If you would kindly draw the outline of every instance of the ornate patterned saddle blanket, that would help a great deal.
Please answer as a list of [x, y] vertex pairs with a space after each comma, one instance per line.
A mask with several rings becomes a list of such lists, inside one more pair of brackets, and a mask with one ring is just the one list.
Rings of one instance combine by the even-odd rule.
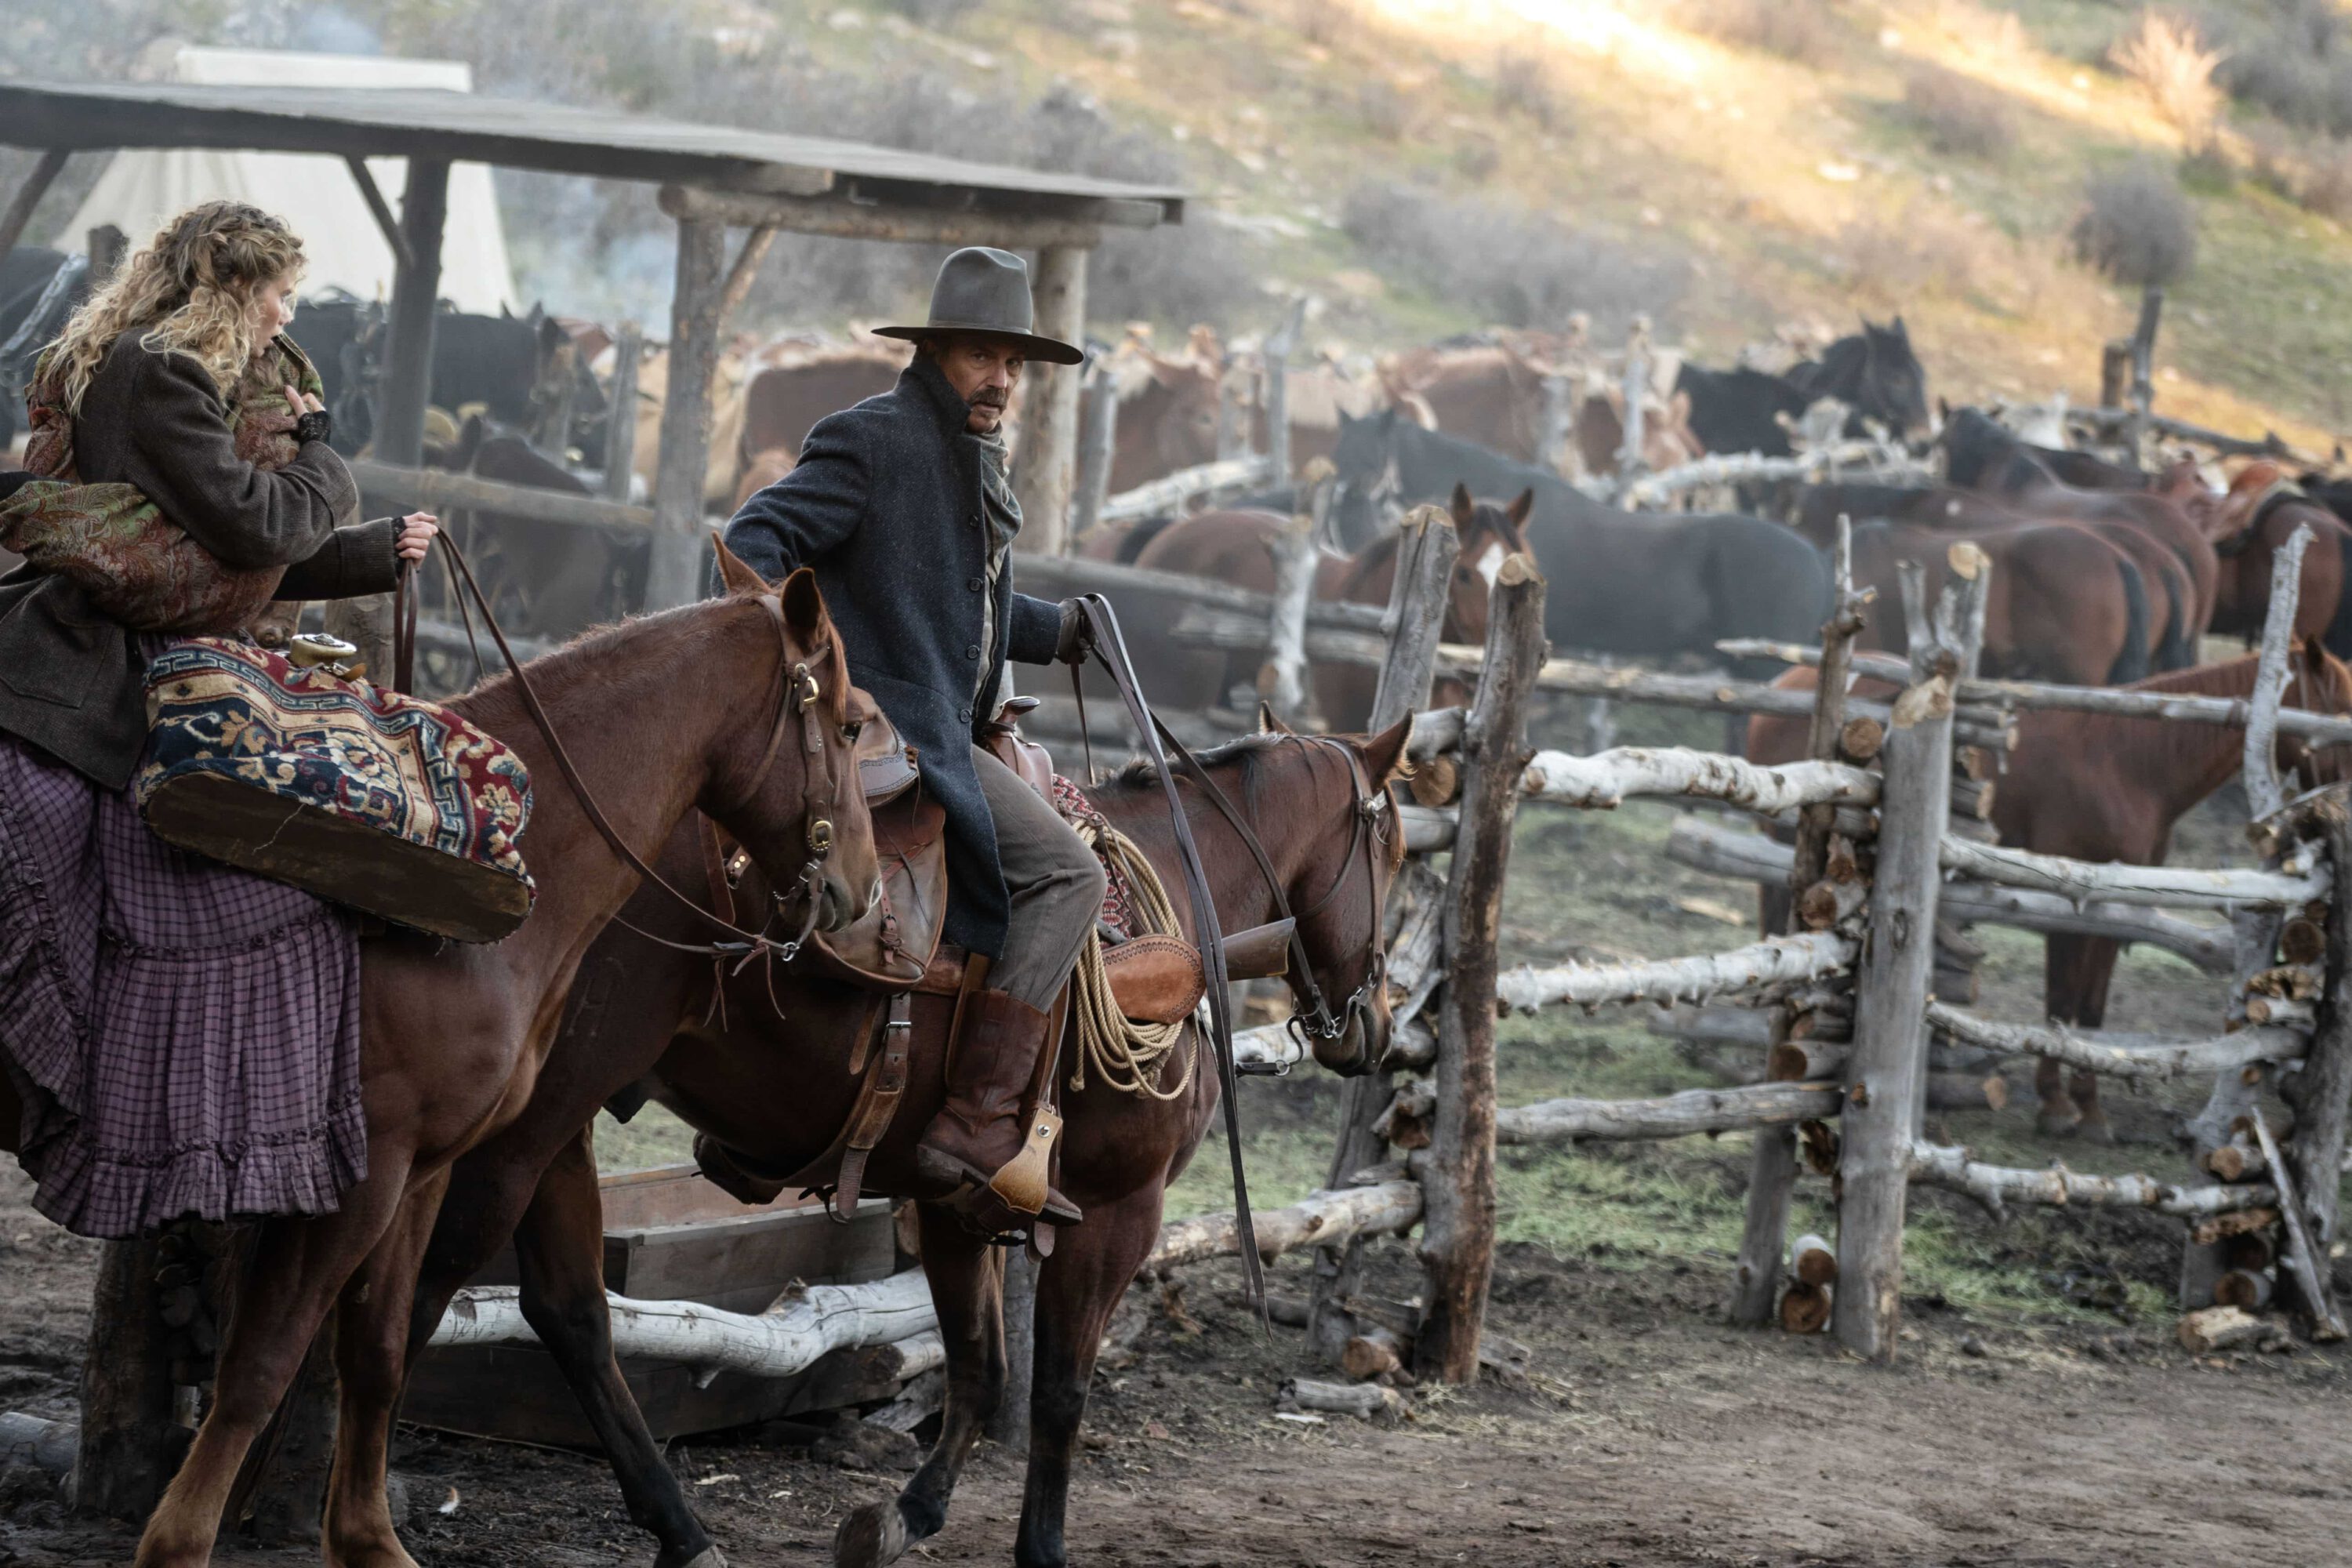
[[150, 665], [145, 687], [151, 735], [131, 792], [149, 827], [166, 841], [424, 932], [471, 942], [496, 942], [527, 918], [536, 891], [518, 846], [532, 804], [528, 770], [508, 747], [442, 705], [293, 663], [272, 650], [222, 638], [178, 641]]

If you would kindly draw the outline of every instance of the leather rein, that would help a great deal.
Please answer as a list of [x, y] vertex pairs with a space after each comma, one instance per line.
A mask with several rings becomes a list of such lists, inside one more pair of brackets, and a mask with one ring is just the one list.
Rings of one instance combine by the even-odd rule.
[[[817, 709], [824, 693], [811, 667], [830, 649], [822, 646], [806, 659], [795, 658], [779, 595], [764, 594], [758, 600], [772, 619], [778, 637], [780, 689], [768, 741], [750, 783], [728, 811], [741, 809], [756, 798], [775, 763], [791, 721], [796, 713], [802, 722], [804, 767], [803, 808], [808, 858], [794, 879], [807, 903], [800, 932], [781, 943], [761, 931], [745, 930], [710, 911], [670, 883], [632, 847], [613, 825], [580, 773], [457, 542], [445, 531], [436, 542], [452, 568], [456, 601], [463, 612], [469, 593], [516, 685], [526, 711], [547, 744], [559, 772], [593, 826], [625, 864], [703, 922], [731, 939], [709, 943], [682, 943], [655, 935], [614, 916], [614, 923], [667, 948], [703, 956], [751, 958], [766, 952], [789, 963], [814, 931], [822, 909], [823, 870], [833, 847], [838, 779], [829, 767], [821, 780], [814, 762], [824, 751], [822, 723]], [[402, 565], [396, 585], [394, 663], [399, 689], [406, 691], [413, 680], [418, 605], [412, 564]], [[784, 894], [772, 893], [774, 903], [783, 904]]]

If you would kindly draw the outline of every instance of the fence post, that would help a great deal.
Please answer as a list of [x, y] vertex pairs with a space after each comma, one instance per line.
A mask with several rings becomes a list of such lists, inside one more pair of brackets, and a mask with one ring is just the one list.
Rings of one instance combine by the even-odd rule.
[[1288, 722], [1299, 719], [1307, 705], [1305, 638], [1307, 616], [1312, 595], [1319, 552], [1316, 536], [1317, 519], [1311, 510], [1302, 507], [1272, 542], [1275, 563], [1273, 620], [1267, 657], [1259, 672], [1257, 689], [1278, 717]]
[[[1980, 553], [1964, 542], [1952, 551], [1943, 604], [1934, 621], [1914, 615], [1908, 620], [1913, 684], [1897, 699], [1885, 744], [1880, 835], [1869, 910], [1867, 940], [1858, 975], [1853, 1039], [1841, 1136], [1836, 1334], [1848, 1348], [1873, 1361], [1891, 1360], [1899, 1327], [1903, 1229], [1927, 1040], [1924, 1014], [1934, 959], [1939, 850], [1948, 810], [1953, 722], [1954, 662], [1937, 641], [1936, 625], [1965, 626], [1979, 616], [1966, 601], [1985, 592], [1986, 569]], [[1922, 569], [1906, 563], [1906, 599]]]
[[1274, 488], [1285, 489], [1292, 486], [1291, 447], [1286, 393], [1286, 367], [1303, 328], [1307, 301], [1303, 295], [1295, 300], [1278, 328], [1265, 340], [1261, 349], [1263, 384], [1262, 399], [1266, 426], [1266, 446]]
[[[2252, 820], [2260, 821], [2284, 805], [2284, 790], [2275, 767], [2277, 716], [2290, 676], [2289, 660], [2299, 598], [2301, 562], [2312, 538], [2307, 528], [2299, 528], [2275, 553], [2255, 687], [2251, 700], [2243, 745], [2242, 776]], [[2231, 1141], [2232, 1125], [2254, 1106], [2272, 1069], [2261, 1063], [2219, 1072], [2205, 1107], [2187, 1123], [2192, 1184], [2210, 1184], [2206, 1155]], [[2236, 961], [2224, 1021], [2234, 1026], [2243, 1023], [2247, 982], [2273, 964], [2284, 918], [2278, 911], [2256, 910], [2238, 911], [2231, 920]], [[2215, 1287], [2226, 1268], [2221, 1243], [2199, 1244], [2192, 1238], [2185, 1241], [2179, 1299], [2184, 1311], [2212, 1305]], [[2331, 900], [2343, 900], [2341, 888], [2331, 889]]]
[[2131, 416], [2126, 428], [2131, 462], [2136, 466], [2143, 462], [2143, 443], [2148, 428], [2153, 403], [2153, 353], [2165, 296], [2161, 288], [2150, 284], [2145, 289], [2138, 319], [2130, 344], [2130, 396]]
[[1527, 762], [1526, 710], [1547, 650], [1543, 626], [1544, 580], [1531, 557], [1513, 554], [1502, 564], [1495, 582], [1480, 686], [1463, 736], [1464, 787], [1443, 921], [1446, 981], [1440, 1004], [1432, 1144], [1423, 1174], [1424, 1220], [1421, 1254], [1428, 1282], [1413, 1359], [1419, 1374], [1457, 1384], [1474, 1381], [1492, 1269], [1496, 1221], [1496, 987], [1498, 972], [1497, 940], [1513, 822]]
[[[1443, 508], [1423, 505], [1406, 517], [1387, 617], [1388, 646], [1368, 725], [1376, 733], [1427, 704], [1460, 542], [1453, 522]], [[1372, 1130], [1393, 1098], [1395, 1074], [1376, 1068], [1346, 1083], [1338, 1140], [1325, 1186], [1335, 1190], [1349, 1184], [1357, 1172], [1380, 1163], [1386, 1155], [1387, 1139]], [[1358, 1289], [1361, 1279], [1360, 1242], [1351, 1240], [1339, 1247], [1321, 1247], [1317, 1251], [1308, 1340], [1313, 1352], [1331, 1361], [1353, 1330], [1345, 1304]]]
[[[2341, 788], [2327, 795], [2315, 809], [2328, 847], [2332, 878], [2326, 929], [2326, 977], [2318, 1016], [2293, 1101], [2295, 1118], [2284, 1152], [2292, 1176], [2294, 1198], [2312, 1244], [2317, 1278], [2308, 1285], [2297, 1279], [2297, 1292], [2317, 1298], [2305, 1301], [2320, 1338], [2343, 1338], [2344, 1314], [2333, 1300], [2328, 1260], [2340, 1228], [2339, 1200], [2347, 1112], [2352, 1112], [2352, 907], [2347, 907], [2346, 879], [2352, 877], [2352, 808]], [[2282, 1283], [2291, 1277], [2282, 1268]]]
[[1106, 362], [1098, 357], [1082, 389], [1081, 443], [1078, 454], [1070, 542], [1074, 545], [1098, 525], [1103, 503], [1108, 491], [1117, 438], [1118, 399], [1116, 380]]
[[[1797, 1133], [1793, 1127], [1758, 1128], [1754, 1136], [1745, 1227], [1735, 1272], [1729, 1315], [1735, 1323], [1759, 1327], [1772, 1321], [1780, 1278], [1789, 1210], [1797, 1168]], [[1857, 595], [1853, 585], [1850, 519], [1840, 515], [1832, 560], [1833, 598], [1830, 616], [1821, 630], [1822, 653], [1807, 753], [1816, 759], [1835, 760], [1842, 729], [1853, 639], [1862, 627], [1866, 596]], [[1795, 900], [1823, 878], [1836, 807], [1825, 805], [1807, 807], [1801, 816], [1790, 881], [1790, 908], [1785, 929], [1794, 932], [1805, 929]]]
[[1250, 448], [1249, 413], [1245, 395], [1247, 388], [1246, 365], [1236, 365], [1229, 353], [1218, 378], [1218, 405], [1215, 438], [1215, 458], [1223, 461], [1245, 456]]
[[619, 327], [614, 339], [614, 365], [610, 385], [602, 492], [606, 498], [625, 502], [630, 497], [635, 449], [637, 387], [642, 349], [642, 330], [635, 321], [625, 321]]
[[1648, 358], [1650, 322], [1647, 315], [1637, 315], [1629, 332], [1622, 387], [1625, 405], [1622, 420], [1622, 440], [1619, 454], [1619, 480], [1621, 488], [1640, 476], [1645, 468], [1644, 400], [1648, 385]]

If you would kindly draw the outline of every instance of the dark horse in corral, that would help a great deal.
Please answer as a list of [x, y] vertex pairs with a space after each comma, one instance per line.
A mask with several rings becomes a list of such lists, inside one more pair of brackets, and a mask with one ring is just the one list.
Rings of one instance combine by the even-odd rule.
[[[2085, 860], [2153, 866], [2165, 862], [2173, 828], [2187, 813], [2242, 772], [2244, 727], [2028, 709], [2019, 715], [2019, 739], [1995, 790], [1991, 818], [2002, 845]], [[2052, 931], [2046, 935], [2045, 1004], [2050, 1018], [2091, 1028], [2102, 1026], [2119, 944], [2111, 939]], [[2043, 1058], [2036, 1069], [2042, 1130], [2112, 1142], [2108, 1119], [2097, 1097], [2097, 1076]], [[2313, 642], [2297, 644], [2285, 705], [2334, 715], [2352, 714], [2352, 670]], [[2259, 658], [2251, 657], [2157, 676], [2131, 686], [2137, 691], [2246, 698], [2252, 690]], [[1781, 763], [1804, 756], [1807, 720], [1761, 717], [1750, 721], [1748, 756], [1759, 763]], [[2305, 773], [2305, 784], [2333, 782], [2347, 771], [2341, 747], [2315, 752], [2292, 737], [2280, 738], [2276, 758], [2283, 772]], [[1781, 686], [1811, 690], [1816, 671], [1798, 668], [1781, 679]], [[1854, 694], [1881, 699], [1894, 690], [1885, 683], [1864, 679], [1853, 686]], [[1764, 904], [1769, 930], [1781, 930], [1769, 888]]]
[[2294, 634], [2317, 639], [2340, 658], [2352, 656], [2352, 528], [2330, 509], [2286, 480], [2277, 464], [2263, 458], [2241, 470], [2226, 494], [2215, 497], [2185, 462], [2158, 479], [2157, 491], [2179, 503], [2209, 538], [2219, 557], [2220, 577], [2211, 632], [2255, 640], [2268, 616], [2273, 558], [2301, 527], [2309, 527], [2314, 536], [2302, 559]]
[[[1286, 521], [1269, 511], [1231, 510], [1197, 514], [1161, 530], [1135, 564], [1206, 578], [1270, 594], [1275, 586], [1274, 547]], [[1441, 636], [1449, 642], [1479, 646], [1486, 639], [1487, 595], [1502, 560], [1527, 548], [1521, 529], [1533, 498], [1526, 491], [1508, 506], [1475, 501], [1458, 486], [1448, 503], [1460, 542]], [[1255, 647], [1227, 651], [1182, 647], [1169, 637], [1172, 615], [1139, 626], [1130, 641], [1154, 700], [1181, 709], [1214, 707], [1238, 683], [1253, 679], [1261, 656]], [[1386, 606], [1391, 593], [1402, 533], [1391, 528], [1352, 556], [1325, 553], [1317, 564], [1316, 599]], [[1313, 660], [1316, 704], [1327, 727], [1357, 730], [1368, 721], [1377, 682], [1376, 668], [1337, 660]], [[1439, 677], [1432, 700], [1441, 706], [1466, 700], [1469, 688], [1449, 677]]]
[[1815, 400], [1832, 396], [1850, 408], [1846, 434], [1861, 437], [1873, 424], [1899, 437], [1930, 424], [1925, 370], [1914, 351], [1900, 316], [1883, 327], [1864, 320], [1862, 331], [1832, 342], [1818, 361], [1801, 361], [1782, 375], [1744, 366], [1718, 372], [1686, 363], [1678, 372], [1675, 389], [1690, 397], [1689, 427], [1709, 453], [1759, 453], [1780, 458], [1793, 455], [1788, 429]]
[[1691, 652], [1713, 658], [1715, 641], [1731, 637], [1806, 641], [1815, 635], [1827, 611], [1831, 586], [1824, 555], [1786, 527], [1741, 514], [1629, 513], [1596, 502], [1555, 475], [1401, 419], [1391, 411], [1359, 421], [1343, 417], [1335, 466], [1345, 488], [1341, 510], [1369, 509], [1376, 489], [1389, 489], [1404, 503], [1444, 499], [1458, 485], [1485, 497], [1532, 492], [1533, 505], [1523, 530], [1529, 548], [1547, 578], [1546, 632], [1556, 646], [1628, 655], [1660, 656]]
[[[262, 1223], [220, 1352], [214, 1401], [139, 1545], [136, 1568], [199, 1568], [207, 1563], [237, 1476], [330, 1311], [337, 1310], [341, 1416], [321, 1542], [328, 1561], [358, 1568], [410, 1568], [385, 1500], [383, 1462], [400, 1389], [410, 1292], [452, 1163], [520, 1115], [556, 1043], [564, 999], [593, 940], [639, 886], [560, 774], [511, 679], [499, 679], [451, 706], [513, 747], [540, 785], [520, 844], [539, 888], [529, 920], [499, 943], [467, 945], [391, 931], [362, 938], [362, 1058], [367, 1172], [331, 1215]], [[864, 911], [880, 869], [856, 768], [853, 721], [870, 707], [852, 687], [813, 574], [802, 571], [778, 593], [741, 594], [625, 623], [532, 664], [533, 683], [616, 835], [657, 845], [698, 809], [717, 815], [778, 887], [791, 888], [803, 866], [819, 921], [836, 930]], [[21, 1115], [0, 1079], [0, 1148], [13, 1148]], [[827, 851], [811, 861], [812, 821], [818, 807], [832, 825]], [[794, 743], [772, 747], [771, 722]]]
[[[521, 1268], [521, 1310], [580, 1397], [613, 1462], [632, 1519], [660, 1539], [659, 1568], [715, 1563], [718, 1556], [615, 1368], [602, 1285], [600, 1200], [588, 1129], [600, 1106], [635, 1084], [730, 1151], [778, 1171], [795, 1171], [825, 1152], [848, 1118], [861, 1082], [849, 1059], [872, 1026], [879, 998], [818, 974], [739, 969], [717, 997], [709, 962], [667, 950], [615, 923], [585, 958], [579, 986], [604, 999], [574, 1010], [516, 1123], [457, 1164], [415, 1298], [408, 1342], [421, 1350], [457, 1288], [513, 1235]], [[1158, 1068], [1159, 1097], [1115, 1089], [1097, 1071], [1070, 1087], [1074, 1037], [1065, 1037], [1061, 1188], [1086, 1212], [1085, 1223], [1058, 1231], [1037, 1279], [1028, 1478], [1014, 1559], [1030, 1568], [1056, 1568], [1066, 1561], [1064, 1530], [1070, 1472], [1099, 1342], [1111, 1313], [1158, 1238], [1165, 1190], [1192, 1158], [1219, 1100], [1218, 1075], [1192, 1028]], [[1252, 823], [1300, 921], [1310, 969], [1326, 995], [1363, 994], [1367, 1004], [1326, 1065], [1359, 1073], [1384, 1049], [1390, 1013], [1377, 966], [1383, 902], [1403, 851], [1402, 836], [1365, 826], [1391, 813], [1366, 811], [1400, 767], [1409, 722], [1370, 738], [1253, 735], [1202, 754], [1202, 765]], [[1000, 1267], [991, 1247], [941, 1209], [920, 1204], [921, 1256], [950, 1358], [943, 1428], [927, 1460], [895, 1500], [866, 1504], [845, 1519], [835, 1546], [843, 1568], [878, 1568], [941, 1528], [961, 1470], [1003, 1390], [1005, 1370]], [[940, 1104], [950, 997], [917, 996], [907, 1099], [865, 1173], [868, 1194], [918, 1194], [912, 1141]], [[1231, 931], [1276, 919], [1274, 897], [1239, 837], [1187, 776], [1181, 788], [1222, 924]], [[1134, 768], [1089, 792], [1105, 818], [1142, 847], [1171, 889], [1181, 885], [1165, 797], [1154, 777]], [[704, 850], [691, 826], [670, 839], [660, 866], [679, 887], [706, 887]], [[675, 908], [641, 897], [624, 918], [656, 938], [690, 939], [694, 928]], [[735, 890], [738, 906], [758, 908], [768, 896], [757, 871]]]

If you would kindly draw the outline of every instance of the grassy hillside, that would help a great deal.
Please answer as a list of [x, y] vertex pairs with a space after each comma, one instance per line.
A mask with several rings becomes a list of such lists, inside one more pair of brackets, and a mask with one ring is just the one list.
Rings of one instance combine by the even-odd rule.
[[[2128, 330], [2137, 294], [2074, 262], [2066, 237], [2089, 174], [2142, 155], [2177, 161], [2184, 147], [2143, 86], [2103, 63], [2109, 42], [2135, 14], [2095, 0], [1739, 5], [1594, 0], [1001, 0], [985, 7], [918, 6], [942, 18], [936, 33], [889, 13], [845, 32], [879, 45], [984, 50], [992, 70], [1076, 83], [1120, 120], [1181, 138], [1188, 174], [1207, 198], [1270, 238], [1270, 268], [1331, 300], [1325, 331], [1356, 342], [1388, 342], [1482, 324], [1498, 265], [1547, 266], [1539, 228], [1503, 258], [1485, 228], [1448, 250], [1448, 233], [1486, 205], [1545, 214], [1591, 247], [1583, 278], [1557, 291], [1601, 313], [1647, 302], [1697, 347], [1722, 355], [1791, 320], [1843, 326], [1856, 310], [1905, 313], [1942, 390], [1958, 398], [2095, 394], [2098, 343]], [[2352, 418], [2339, 369], [2351, 344], [2345, 229], [2258, 184], [2237, 110], [2218, 159], [2200, 160], [2191, 187], [2201, 254], [2172, 297], [2159, 372], [2161, 404], [2181, 416], [2236, 426], [2274, 426], [2324, 449]], [[1911, 78], [1933, 68], [1977, 84], [2003, 126], [1987, 152], [1949, 151], [1940, 127], [1906, 100]], [[1417, 236], [1349, 234], [1349, 195], [1387, 181], [1428, 191]], [[1679, 282], [1642, 299], [1624, 273]]]

